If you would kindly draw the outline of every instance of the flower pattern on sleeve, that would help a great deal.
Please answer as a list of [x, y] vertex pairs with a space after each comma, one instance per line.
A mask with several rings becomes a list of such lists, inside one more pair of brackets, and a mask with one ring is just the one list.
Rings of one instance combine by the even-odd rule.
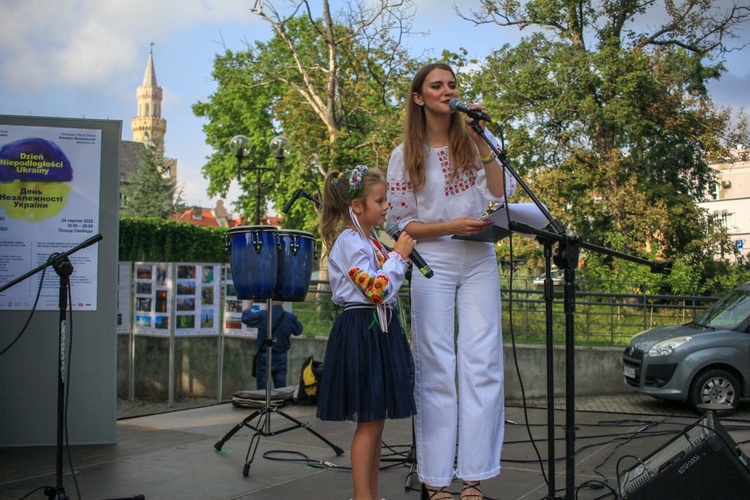
[[373, 277], [363, 269], [356, 267], [348, 271], [349, 276], [357, 287], [362, 291], [368, 300], [374, 304], [382, 304], [389, 291], [389, 280], [385, 275], [379, 274]]

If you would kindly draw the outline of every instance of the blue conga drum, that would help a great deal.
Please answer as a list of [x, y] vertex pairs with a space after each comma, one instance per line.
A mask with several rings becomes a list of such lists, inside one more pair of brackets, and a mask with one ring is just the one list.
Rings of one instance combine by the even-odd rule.
[[259, 226], [241, 226], [230, 229], [225, 236], [227, 250], [230, 254], [230, 261], [232, 277], [237, 296], [241, 300], [250, 299], [258, 300], [273, 298], [278, 270], [278, 228], [273, 226]]
[[304, 301], [309, 288], [312, 272], [314, 255], [315, 241], [312, 234], [304, 231], [281, 229], [278, 233], [278, 270], [273, 298], [282, 301]]

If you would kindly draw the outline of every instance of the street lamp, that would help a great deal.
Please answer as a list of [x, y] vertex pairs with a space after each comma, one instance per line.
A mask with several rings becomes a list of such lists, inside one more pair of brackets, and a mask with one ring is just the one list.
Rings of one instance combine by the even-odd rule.
[[259, 167], [250, 165], [244, 166], [242, 164], [243, 159], [249, 155], [251, 148], [251, 142], [245, 135], [236, 135], [230, 141], [229, 148], [237, 159], [237, 175], [238, 181], [241, 180], [243, 170], [250, 172], [256, 172], [256, 196], [255, 219], [254, 224], [259, 226], [260, 222], [261, 185], [262, 177], [265, 172], [275, 172], [275, 183], [279, 181], [282, 163], [289, 153], [291, 142], [286, 137], [279, 135], [273, 138], [269, 145], [270, 154], [275, 157], [277, 161], [277, 165], [273, 168], [267, 167]]

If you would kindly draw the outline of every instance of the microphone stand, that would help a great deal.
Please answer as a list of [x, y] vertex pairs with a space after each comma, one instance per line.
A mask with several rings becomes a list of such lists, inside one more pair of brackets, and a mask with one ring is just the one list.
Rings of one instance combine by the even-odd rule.
[[[99, 233], [65, 252], [51, 254], [47, 261], [41, 265], [8, 283], [0, 287], [0, 293], [48, 267], [52, 266], [56, 273], [60, 277], [58, 303], [59, 315], [58, 326], [59, 342], [58, 356], [57, 403], [56, 452], [56, 482], [54, 487], [49, 486], [44, 488], [44, 493], [48, 499], [65, 500], [69, 498], [65, 491], [63, 483], [63, 457], [65, 421], [65, 395], [66, 381], [65, 362], [65, 338], [67, 334], [67, 316], [69, 279], [74, 269], [68, 256], [98, 242], [104, 237]], [[142, 494], [127, 498], [137, 500], [145, 498]]]
[[[492, 150], [502, 165], [514, 178], [549, 222], [547, 226], [550, 230], [542, 230], [508, 219], [508, 230], [535, 235], [544, 246], [545, 264], [545, 277], [544, 292], [546, 324], [548, 448], [548, 499], [556, 499], [554, 464], [555, 460], [554, 411], [554, 381], [552, 308], [553, 298], [550, 257], [558, 268], [564, 270], [564, 287], [563, 294], [565, 322], [565, 337], [566, 371], [565, 396], [566, 414], [565, 431], [566, 453], [566, 498], [572, 500], [575, 496], [574, 488], [575, 478], [575, 331], [574, 315], [575, 311], [575, 272], [581, 247], [600, 253], [649, 266], [652, 273], [668, 273], [671, 269], [671, 262], [651, 261], [598, 246], [583, 242], [576, 236], [566, 234], [561, 224], [554, 218], [510, 165], [504, 151], [499, 150], [485, 134], [477, 119], [470, 123], [475, 132], [480, 135]], [[553, 257], [551, 248], [554, 241], [559, 245]]]

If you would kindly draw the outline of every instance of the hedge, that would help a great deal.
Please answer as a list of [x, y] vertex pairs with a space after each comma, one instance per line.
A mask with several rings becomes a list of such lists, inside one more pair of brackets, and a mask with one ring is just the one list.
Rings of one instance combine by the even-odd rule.
[[119, 238], [119, 260], [124, 261], [192, 262], [210, 262], [223, 263], [228, 261], [225, 249], [225, 235], [228, 228], [199, 226], [186, 222], [153, 218], [123, 217], [120, 219]]

